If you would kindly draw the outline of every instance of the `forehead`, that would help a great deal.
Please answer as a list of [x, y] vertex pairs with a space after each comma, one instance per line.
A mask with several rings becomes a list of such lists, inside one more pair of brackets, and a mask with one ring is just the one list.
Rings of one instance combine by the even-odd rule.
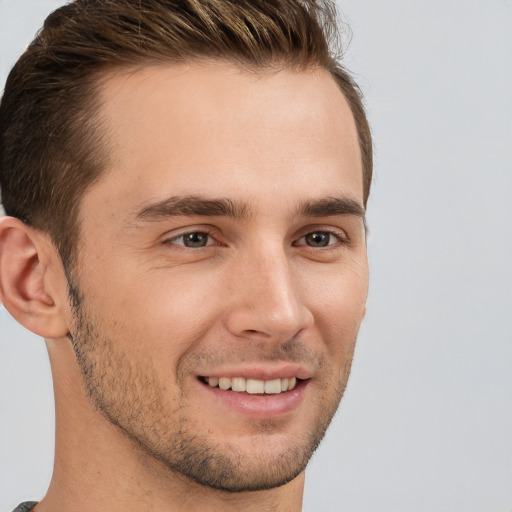
[[287, 197], [316, 187], [319, 196], [326, 195], [334, 189], [359, 199], [362, 195], [362, 169], [356, 128], [350, 109], [335, 81], [327, 71], [319, 69], [300, 70], [276, 69], [254, 72], [244, 71], [227, 63], [211, 62], [182, 65], [154, 65], [135, 70], [118, 71], [104, 80], [101, 90], [101, 118], [110, 146], [110, 165], [104, 176], [94, 188], [100, 189], [113, 200], [121, 199], [126, 209], [138, 207], [146, 201], [156, 201], [167, 196], [201, 194], [219, 197], [235, 195], [244, 201], [286, 190]]

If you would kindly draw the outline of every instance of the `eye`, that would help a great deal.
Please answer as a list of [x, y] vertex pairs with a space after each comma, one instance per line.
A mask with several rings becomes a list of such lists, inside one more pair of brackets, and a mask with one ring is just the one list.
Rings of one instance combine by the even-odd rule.
[[317, 248], [321, 248], [331, 246], [345, 241], [341, 236], [328, 231], [315, 231], [311, 232], [300, 238], [296, 245], [306, 245], [310, 247]]
[[185, 233], [167, 240], [166, 243], [170, 243], [183, 246], [189, 248], [200, 248], [205, 247], [214, 243], [214, 242], [209, 233], [205, 232], [197, 231], [195, 232]]

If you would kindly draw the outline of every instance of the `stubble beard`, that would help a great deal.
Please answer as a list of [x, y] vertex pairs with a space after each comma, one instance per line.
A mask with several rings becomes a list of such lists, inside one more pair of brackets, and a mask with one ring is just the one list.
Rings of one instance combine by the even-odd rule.
[[[203, 486], [227, 492], [244, 492], [264, 490], [281, 486], [296, 478], [305, 468], [324, 435], [337, 409], [346, 386], [352, 359], [352, 352], [343, 371], [343, 375], [335, 389], [324, 388], [325, 395], [314, 427], [300, 437], [292, 439], [285, 448], [268, 443], [273, 427], [272, 421], [255, 422], [261, 433], [254, 432], [256, 440], [267, 446], [267, 450], [244, 452], [228, 439], [221, 444], [207, 437], [205, 428], [187, 415], [187, 400], [183, 392], [173, 398], [171, 407], [168, 396], [164, 396], [165, 383], [158, 381], [151, 360], [143, 362], [130, 357], [118, 348], [114, 342], [100, 332], [93, 317], [87, 310], [76, 288], [71, 287], [70, 296], [72, 300], [75, 321], [73, 331], [69, 337], [73, 345], [86, 393], [97, 410], [113, 424], [117, 426], [150, 460], [158, 461], [174, 474], [183, 476]], [[323, 358], [318, 364], [324, 372], [332, 371], [332, 365]], [[288, 358], [296, 349], [298, 353], [308, 350], [295, 348], [290, 343], [284, 350]], [[201, 354], [195, 354], [182, 364], [191, 364], [201, 358]]]

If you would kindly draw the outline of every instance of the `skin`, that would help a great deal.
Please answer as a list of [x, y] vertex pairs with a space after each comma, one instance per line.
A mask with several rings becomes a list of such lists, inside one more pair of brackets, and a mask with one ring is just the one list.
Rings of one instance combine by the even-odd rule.
[[[159, 65], [112, 74], [103, 81], [101, 120], [111, 148], [111, 163], [102, 178], [87, 191], [81, 203], [78, 263], [70, 273], [79, 308], [69, 304], [67, 282], [55, 248], [47, 236], [7, 217], [0, 222], [0, 275], [4, 304], [19, 321], [47, 339], [55, 385], [57, 432], [55, 470], [48, 494], [36, 508], [37, 512], [56, 510], [94, 511], [301, 510], [305, 466], [336, 410], [347, 381], [359, 326], [364, 316], [368, 277], [363, 211], [362, 167], [355, 125], [347, 103], [331, 77], [324, 70], [245, 72], [220, 62], [186, 65]], [[206, 376], [271, 376], [289, 371], [304, 379], [290, 405], [284, 408], [285, 394], [242, 400], [241, 395], [212, 389], [201, 380]], [[195, 205], [211, 199], [227, 201], [236, 211], [175, 214], [177, 197]], [[204, 242], [188, 248], [185, 233]]]

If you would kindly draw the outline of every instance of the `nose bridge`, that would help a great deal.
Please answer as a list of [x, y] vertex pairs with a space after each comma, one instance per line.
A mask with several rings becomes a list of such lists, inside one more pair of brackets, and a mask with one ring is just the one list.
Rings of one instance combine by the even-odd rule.
[[294, 274], [289, 258], [282, 244], [276, 241], [271, 242], [267, 239], [265, 244], [259, 244], [258, 248], [251, 251], [238, 263], [243, 267], [233, 273], [235, 294], [228, 324], [229, 329], [238, 336], [263, 336], [274, 339], [284, 341], [292, 337], [307, 326], [311, 320], [311, 314], [301, 300], [300, 283]]
[[289, 262], [283, 250], [267, 249], [267, 251], [261, 251], [261, 254], [256, 258], [255, 273], [259, 298], [262, 306], [266, 306], [270, 310], [266, 313], [270, 318], [284, 322], [291, 321], [296, 314], [299, 307], [296, 287], [298, 283], [294, 282], [291, 273]]

